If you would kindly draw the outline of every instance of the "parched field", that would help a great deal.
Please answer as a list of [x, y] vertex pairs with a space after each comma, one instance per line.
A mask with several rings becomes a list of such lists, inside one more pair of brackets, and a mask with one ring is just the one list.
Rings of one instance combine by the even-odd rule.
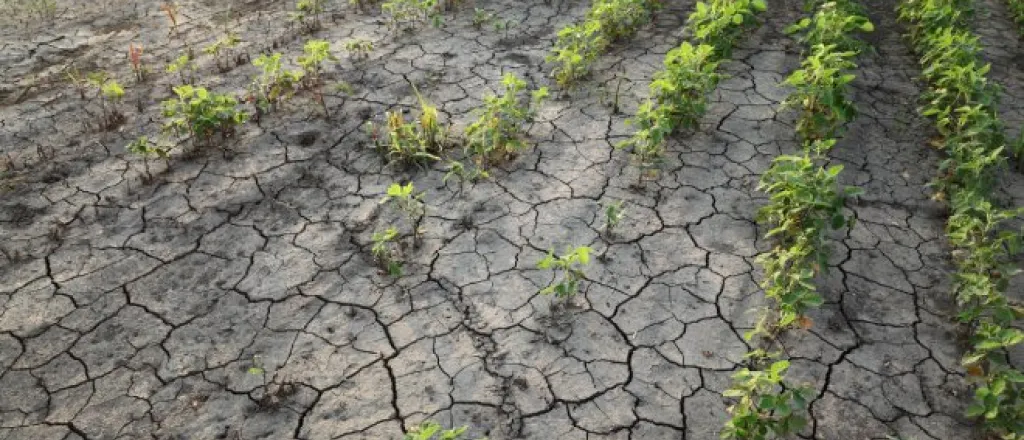
[[[614, 42], [570, 92], [554, 85], [546, 58], [561, 28], [583, 18], [591, 3], [580, 0], [481, 0], [444, 13], [442, 24], [395, 32], [377, 6], [362, 11], [342, 0], [328, 1], [322, 28], [312, 33], [287, 18], [293, 1], [179, 0], [174, 32], [159, 0], [58, 0], [50, 18], [24, 14], [24, 1], [0, 1], [0, 140], [0, 440], [197, 439], [397, 439], [424, 420], [468, 428], [467, 439], [717, 439], [735, 399], [722, 396], [756, 344], [743, 338], [769, 303], [761, 286], [763, 270], [754, 258], [774, 246], [756, 217], [769, 198], [756, 186], [776, 156], [799, 151], [795, 111], [780, 106], [792, 89], [781, 82], [799, 65], [805, 49], [783, 30], [807, 15], [800, 0], [771, 1], [725, 59], [699, 128], [673, 133], [657, 175], [642, 174], [615, 145], [634, 134], [626, 120], [636, 113], [667, 53], [691, 36], [683, 29], [695, 1], [669, 1], [635, 37]], [[927, 85], [892, 0], [861, 1], [875, 29], [862, 37], [871, 46], [858, 57], [850, 97], [859, 111], [827, 158], [844, 166], [839, 181], [864, 189], [842, 211], [856, 222], [832, 234], [829, 267], [815, 278], [824, 303], [808, 312], [800, 328], [781, 333], [773, 348], [792, 363], [786, 383], [811, 387], [807, 425], [792, 438], [832, 440], [988, 440], [976, 418], [965, 416], [976, 386], [960, 360], [969, 349], [952, 292], [953, 251], [945, 235], [949, 207], [930, 186], [943, 160], [933, 121], [917, 112]], [[383, 123], [385, 111], [406, 108], [410, 119], [420, 114], [416, 91], [436, 107], [455, 138], [476, 119], [485, 94], [499, 92], [503, 74], [552, 89], [522, 138], [530, 148], [490, 169], [490, 177], [476, 181], [446, 177], [447, 161], [408, 166], [388, 163], [364, 128], [367, 121]], [[336, 58], [324, 64], [324, 106], [305, 92], [241, 126], [220, 145], [195, 148], [185, 137], [162, 133], [161, 104], [182, 79], [164, 68], [190, 46], [196, 50], [196, 85], [242, 98], [259, 70], [250, 63], [261, 53], [280, 52], [290, 69], [310, 37], [328, 41]], [[988, 80], [1002, 87], [999, 115], [1010, 137], [1024, 126], [1024, 45], [1004, 0], [982, 0], [971, 23], [992, 66]], [[426, 207], [418, 235], [398, 237], [391, 252], [404, 263], [401, 276], [390, 276], [373, 257], [374, 234], [406, 221], [380, 200], [393, 182], [412, 182]], [[593, 248], [578, 295], [564, 299], [539, 294], [556, 276], [536, 265], [549, 252], [579, 246]], [[120, 104], [103, 103], [91, 89], [82, 95], [66, 78], [72, 64], [82, 74], [105, 69], [125, 87]], [[993, 198], [1008, 206], [1024, 206], [1024, 181], [1018, 168], [1001, 169]], [[125, 148], [142, 135], [171, 148], [168, 160], [140, 157]], [[231, 31], [241, 40], [219, 62], [200, 50]], [[143, 82], [133, 78], [128, 47], [142, 47], [141, 64], [152, 71]], [[620, 225], [607, 234], [605, 209], [618, 200], [626, 209]], [[373, 42], [365, 58], [342, 48], [356, 38]], [[1024, 299], [1024, 285], [1016, 278], [1005, 292], [1012, 302]], [[124, 120], [100, 128], [108, 105], [118, 109]], [[475, 27], [474, 6], [494, 15]], [[1019, 346], [1009, 356], [1018, 371], [1024, 364]], [[443, 155], [463, 153], [455, 141]]]

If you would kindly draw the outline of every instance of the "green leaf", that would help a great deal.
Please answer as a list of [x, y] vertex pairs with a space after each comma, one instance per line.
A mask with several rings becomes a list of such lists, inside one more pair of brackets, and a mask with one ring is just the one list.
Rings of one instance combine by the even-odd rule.
[[732, 21], [735, 25], [739, 25], [743, 23], [743, 16], [740, 14], [736, 14], [732, 16]]
[[986, 410], [984, 406], [976, 402], [972, 402], [969, 406], [965, 414], [968, 417], [976, 417], [980, 416], [985, 413]]

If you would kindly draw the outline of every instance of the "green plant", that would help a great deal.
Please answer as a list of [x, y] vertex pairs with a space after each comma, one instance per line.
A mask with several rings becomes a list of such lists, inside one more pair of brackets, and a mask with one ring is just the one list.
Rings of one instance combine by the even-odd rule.
[[602, 32], [609, 41], [621, 40], [632, 37], [640, 28], [651, 20], [653, 13], [661, 8], [661, 1], [655, 0], [595, 0], [587, 14], [587, 20], [599, 23]]
[[640, 106], [636, 115], [626, 122], [637, 129], [630, 138], [618, 144], [617, 148], [629, 149], [634, 161], [641, 169], [641, 178], [645, 171], [652, 170], [660, 164], [664, 153], [664, 144], [668, 137], [679, 128], [695, 129], [706, 110], [707, 95], [716, 87], [721, 77], [716, 72], [719, 63], [716, 59], [714, 48], [708, 45], [694, 46], [685, 42], [678, 47], [668, 52], [664, 61], [664, 70], [656, 72], [650, 85], [651, 99]]
[[[777, 239], [777, 245], [756, 258], [764, 270], [763, 288], [766, 296], [775, 300], [778, 307], [778, 329], [791, 326], [804, 316], [807, 310], [821, 304], [822, 300], [813, 283], [815, 276], [826, 268], [829, 249], [827, 245], [827, 232], [850, 226], [853, 222], [842, 213], [845, 199], [859, 195], [862, 191], [855, 187], [840, 187], [836, 180], [843, 167], [839, 165], [823, 168], [819, 167], [809, 155], [799, 156], [782, 155], [776, 158], [761, 179], [758, 188], [769, 195], [769, 203], [758, 211], [757, 221], [770, 227], [766, 237]], [[807, 148], [821, 152], [830, 148], [835, 140], [823, 141]], [[749, 337], [764, 329], [756, 329]]]
[[1007, 0], [1007, 4], [1016, 24], [1019, 26], [1019, 31], [1022, 37], [1024, 37], [1024, 0]]
[[719, 57], [728, 57], [735, 42], [743, 33], [746, 28], [755, 24], [757, 14], [766, 10], [765, 0], [711, 0], [706, 3], [702, 1], [697, 2], [693, 13], [688, 17], [687, 25], [692, 31], [694, 37], [698, 43], [713, 46]]
[[321, 106], [324, 111], [326, 117], [330, 117], [330, 113], [323, 92], [323, 74], [325, 61], [337, 61], [337, 59], [330, 51], [330, 43], [323, 40], [309, 40], [304, 45], [304, 54], [297, 58], [297, 62], [303, 70], [302, 80], [304, 87], [313, 93], [314, 98]]
[[176, 99], [165, 100], [162, 104], [163, 115], [167, 120], [164, 126], [164, 131], [171, 131], [179, 135], [188, 134], [192, 139], [194, 145], [209, 145], [212, 141], [214, 135], [220, 133], [222, 140], [234, 134], [235, 127], [245, 122], [249, 116], [243, 111], [238, 109], [236, 99], [228, 95], [223, 94], [209, 93], [205, 88], [188, 85], [183, 85], [174, 88]]
[[228, 71], [236, 62], [234, 50], [241, 41], [237, 34], [230, 32], [213, 43], [203, 48], [203, 52], [213, 57], [219, 71], [224, 72]]
[[808, 400], [813, 396], [812, 390], [806, 387], [784, 389], [782, 382], [789, 367], [789, 361], [779, 360], [771, 364], [765, 372], [744, 368], [734, 374], [732, 386], [722, 394], [726, 397], [736, 399], [736, 403], [728, 408], [730, 417], [719, 437], [726, 439], [761, 440], [777, 438], [798, 432], [806, 426], [807, 421], [803, 414], [807, 407]]
[[125, 92], [122, 86], [114, 79], [110, 78], [106, 72], [98, 71], [87, 75], [85, 82], [96, 91], [96, 96], [99, 100], [102, 116], [97, 128], [104, 129], [110, 129], [119, 125], [124, 122], [125, 118], [117, 107], [124, 97]]
[[561, 256], [556, 256], [553, 250], [549, 250], [545, 258], [537, 263], [538, 269], [549, 269], [562, 273], [550, 285], [539, 292], [542, 296], [554, 293], [559, 299], [575, 295], [579, 289], [581, 281], [585, 279], [584, 269], [590, 262], [591, 248], [583, 246], [568, 250]]
[[400, 212], [404, 213], [413, 225], [412, 230], [413, 234], [418, 236], [421, 232], [419, 226], [426, 213], [426, 207], [422, 201], [423, 193], [417, 193], [412, 182], [402, 185], [395, 182], [389, 186], [385, 195], [380, 202], [382, 204], [390, 204], [396, 207]]
[[371, 41], [363, 39], [353, 39], [345, 42], [344, 47], [345, 50], [352, 54], [353, 57], [364, 59], [369, 57], [369, 54], [373, 51], [374, 47], [373, 43]]
[[506, 73], [502, 81], [504, 91], [502, 95], [484, 95], [484, 105], [479, 118], [468, 127], [465, 132], [467, 138], [466, 147], [467, 155], [472, 156], [478, 168], [485, 169], [492, 163], [518, 153], [527, 147], [522, 139], [523, 125], [533, 120], [538, 106], [549, 95], [546, 86], [526, 93], [527, 83], [511, 73]]
[[307, 32], [314, 32], [322, 27], [321, 16], [324, 12], [324, 0], [298, 0], [296, 4], [295, 11], [289, 13], [289, 17], [291, 21], [301, 24], [305, 28]]
[[269, 112], [276, 108], [278, 103], [293, 96], [304, 75], [303, 71], [283, 70], [281, 61], [282, 53], [274, 53], [269, 55], [263, 54], [253, 61], [253, 65], [261, 69], [261, 73], [251, 84], [249, 98], [260, 112]]
[[464, 426], [459, 428], [449, 429], [443, 429], [438, 423], [431, 421], [425, 421], [418, 426], [411, 429], [404, 435], [403, 440], [434, 440], [437, 435], [436, 440], [460, 440], [468, 428]]
[[475, 8], [474, 13], [472, 20], [472, 25], [479, 30], [486, 24], [493, 22], [496, 18], [495, 14], [483, 9]]
[[842, 0], [821, 3], [813, 17], [803, 18], [798, 22], [786, 28], [785, 33], [790, 34], [801, 34], [799, 41], [809, 47], [814, 47], [820, 45], [834, 45], [836, 51], [842, 52], [851, 51], [860, 52], [868, 46], [853, 36], [858, 32], [873, 32], [874, 26], [867, 18], [863, 16], [859, 6], [850, 1]]
[[149, 158], [155, 156], [165, 161], [169, 161], [170, 148], [161, 146], [152, 142], [145, 136], [141, 136], [126, 146], [127, 151], [142, 157], [144, 164], [147, 177], [152, 178], [152, 174], [149, 165]]
[[440, 125], [438, 109], [425, 100], [414, 86], [413, 87], [420, 104], [420, 115], [418, 119], [407, 123], [403, 112], [398, 110], [386, 112], [386, 123], [381, 134], [381, 128], [372, 122], [367, 122], [366, 131], [375, 144], [378, 150], [382, 152], [390, 163], [420, 163], [440, 160], [440, 154], [447, 140], [448, 130]]
[[372, 239], [373, 244], [371, 248], [371, 253], [378, 264], [387, 271], [389, 275], [397, 277], [402, 276], [403, 263], [397, 259], [394, 244], [398, 236], [398, 230], [394, 227], [388, 227], [386, 230], [372, 233]]
[[605, 214], [605, 224], [604, 229], [607, 235], [612, 235], [614, 231], [621, 221], [625, 216], [626, 212], [624, 208], [624, 202], [620, 200], [605, 204], [604, 212]]
[[172, 74], [176, 73], [178, 74], [182, 84], [186, 84], [193, 85], [195, 82], [195, 75], [196, 69], [194, 61], [187, 53], [181, 55], [166, 66], [166, 72]]
[[441, 18], [440, 11], [438, 5], [438, 0], [389, 0], [381, 4], [381, 11], [389, 17], [389, 25], [396, 30], [409, 27], [412, 25], [430, 20], [435, 26], [439, 26]]
[[463, 182], [467, 181], [472, 182], [482, 179], [486, 179], [490, 177], [490, 173], [487, 171], [478, 167], [467, 167], [460, 161], [453, 160], [449, 162], [449, 167], [442, 181], [445, 183], [453, 177], [459, 177]]
[[856, 109], [846, 92], [849, 84], [854, 80], [855, 76], [844, 72], [856, 67], [851, 60], [858, 54], [854, 51], [836, 52], [836, 45], [816, 45], [801, 63], [801, 69], [795, 71], [785, 80], [785, 84], [792, 86], [794, 90], [782, 105], [790, 108], [795, 107], [801, 110], [795, 130], [807, 141], [832, 138], [836, 136], [841, 127], [856, 116]]
[[578, 80], [589, 74], [591, 65], [596, 61], [598, 55], [604, 52], [609, 43], [603, 33], [599, 22], [593, 21], [587, 21], [580, 24], [566, 27], [560, 30], [552, 53], [546, 57], [546, 62], [557, 65], [551, 72], [557, 83], [561, 88], [569, 88]]

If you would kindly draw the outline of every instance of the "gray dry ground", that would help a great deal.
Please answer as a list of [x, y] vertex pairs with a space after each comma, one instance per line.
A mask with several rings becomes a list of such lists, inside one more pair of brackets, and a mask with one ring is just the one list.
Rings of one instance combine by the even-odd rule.
[[[682, 21], [692, 2], [672, 3], [650, 28], [601, 59], [599, 73], [569, 98], [547, 102], [529, 133], [538, 146], [477, 185], [443, 184], [441, 168], [422, 171], [388, 169], [358, 128], [396, 103], [413, 104], [408, 78], [460, 128], [468, 124], [482, 94], [496, 87], [503, 72], [514, 71], [536, 85], [548, 82], [542, 62], [558, 28], [583, 14], [588, 2], [495, 1], [479, 3], [514, 25], [508, 31], [474, 30], [465, 11], [445, 26], [393, 39], [379, 17], [340, 8], [317, 35], [335, 43], [362, 36], [378, 46], [368, 61], [343, 58], [328, 73], [355, 86], [354, 98], [328, 97], [336, 118], [324, 120], [306, 96], [287, 110], [245, 127], [224, 151], [175, 156], [169, 169], [154, 161], [155, 182], [142, 181], [143, 162], [123, 152], [129, 140], [159, 131], [158, 105], [175, 79], [160, 73], [150, 84], [132, 85], [124, 55], [130, 40], [144, 44], [146, 62], [159, 69], [181, 50], [181, 42], [168, 42], [165, 19], [154, 0], [96, 2], [62, 14], [56, 26], [3, 18], [0, 51], [0, 150], [10, 162], [0, 213], [0, 439], [390, 439], [427, 417], [497, 439], [714, 439], [726, 415], [722, 391], [748, 348], [741, 337], [763, 300], [754, 255], [768, 247], [752, 218], [765, 197], [754, 186], [774, 156], [795, 149], [791, 114], [778, 109], [787, 92], [778, 84], [799, 62], [799, 47], [780, 30], [801, 16], [800, 1], [777, 2], [736, 50], [700, 133], [675, 136], [664, 174], [641, 190], [631, 188], [638, 175], [611, 146], [630, 130], [601, 100], [600, 85], [611, 89], [621, 78], [624, 113], [632, 113], [664, 54], [681, 40]], [[979, 434], [961, 415], [969, 396], [949, 296], [949, 250], [943, 237], [944, 209], [926, 189], [941, 156], [927, 145], [932, 125], [915, 113], [919, 70], [893, 19], [891, 1], [872, 0], [876, 54], [863, 56], [854, 95], [862, 113], [832, 156], [847, 167], [842, 179], [866, 189], [864, 200], [850, 206], [858, 224], [835, 242], [834, 266], [821, 285], [828, 302], [815, 314], [811, 331], [794, 331], [782, 342], [794, 363], [793, 379], [816, 386], [812, 423], [802, 437], [821, 439], [973, 439]], [[182, 1], [183, 29], [191, 44], [210, 43], [228, 26], [239, 31], [251, 55], [274, 44], [293, 58], [305, 38], [281, 25], [285, 2]], [[429, 212], [423, 246], [405, 248], [409, 274], [397, 281], [379, 274], [368, 254], [370, 235], [391, 219], [377, 204], [388, 183], [410, 178], [425, 191]], [[98, 108], [58, 82], [60, 67], [75, 59], [82, 70], [107, 67], [128, 84], [127, 123], [117, 132], [98, 133], [83, 125]], [[546, 249], [571, 244], [597, 248], [585, 293], [565, 308], [535, 294], [552, 276], [534, 268]], [[990, 55], [1013, 97], [1004, 103], [1008, 121], [1021, 125], [1024, 83], [1018, 61], [1024, 54], [1004, 16], [983, 25], [987, 42], [1003, 41]], [[245, 65], [221, 75], [207, 61], [199, 75], [216, 90], [241, 92], [255, 70]], [[614, 240], [600, 238], [601, 205], [616, 198], [628, 201], [628, 217]], [[1008, 176], [1005, 193], [1020, 204], [1024, 188], [1018, 176]], [[247, 372], [259, 358], [267, 377]]]

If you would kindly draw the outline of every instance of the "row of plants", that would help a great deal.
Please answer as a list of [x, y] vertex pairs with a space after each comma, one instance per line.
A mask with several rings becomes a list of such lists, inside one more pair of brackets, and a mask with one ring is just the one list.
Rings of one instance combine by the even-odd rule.
[[898, 7], [899, 19], [909, 25], [909, 39], [919, 56], [923, 79], [930, 85], [925, 92], [922, 113], [935, 121], [939, 136], [933, 144], [943, 147], [947, 157], [940, 164], [940, 174], [934, 182], [937, 199], [949, 201], [950, 214], [946, 227], [956, 266], [952, 289], [960, 308], [958, 319], [970, 333], [970, 347], [962, 360], [967, 373], [977, 384], [973, 401], [967, 409], [967, 416], [980, 418], [985, 428], [999, 438], [1014, 440], [1024, 438], [1024, 374], [1009, 362], [1009, 351], [1024, 342], [1024, 333], [1014, 323], [1024, 315], [1024, 309], [1008, 300], [1006, 293], [1011, 278], [1021, 272], [1013, 260], [1021, 248], [1023, 231], [1014, 231], [1010, 225], [1024, 213], [1024, 208], [1002, 209], [991, 197], [999, 171], [1007, 167], [1005, 131], [996, 111], [1000, 90], [986, 79], [990, 66], [981, 61], [979, 40], [970, 30], [969, 23], [973, 10], [970, 0], [904, 0]]
[[855, 3], [844, 1], [816, 3], [813, 15], [787, 28], [806, 47], [800, 68], [791, 73], [784, 82], [794, 90], [783, 103], [783, 108], [792, 108], [798, 112], [795, 129], [803, 143], [802, 154], [777, 156], [761, 178], [758, 189], [769, 195], [769, 203], [760, 209], [757, 216], [758, 224], [767, 229], [766, 238], [774, 242], [773, 247], [756, 258], [765, 273], [761, 286], [772, 305], [763, 312], [754, 328], [744, 335], [748, 341], [755, 340], [756, 348], [746, 355], [750, 364], [733, 375], [733, 384], [723, 395], [736, 401], [729, 409], [730, 417], [721, 434], [722, 438], [763, 440], [797, 433], [806, 426], [806, 408], [814, 393], [810, 387], [785, 383], [789, 362], [767, 348], [783, 331], [796, 327], [807, 329], [813, 325], [807, 313], [824, 302], [816, 287], [816, 278], [828, 268], [829, 233], [852, 226], [853, 219], [843, 213], [845, 201], [860, 194], [860, 188], [839, 185], [838, 179], [843, 165], [828, 166], [827, 154], [833, 147], [844, 126], [856, 116], [856, 110], [848, 95], [848, 86], [853, 79], [854, 59], [866, 46], [853, 36], [859, 32], [870, 32], [874, 28]]
[[678, 129], [696, 129], [707, 108], [707, 97], [716, 87], [722, 76], [716, 72], [720, 61], [729, 55], [735, 42], [745, 30], [756, 23], [756, 15], [766, 10], [766, 5], [763, 0], [713, 0], [708, 3], [698, 2], [687, 21], [687, 29], [692, 34], [696, 44], [685, 42], [667, 53], [664, 62], [664, 69], [655, 73], [649, 88], [651, 97], [640, 106], [636, 115], [627, 122], [637, 129], [630, 138], [618, 144], [618, 148], [629, 149], [634, 163], [641, 169], [640, 178], [655, 172], [663, 160], [667, 138]]
[[1008, 6], [1013, 19], [1018, 26], [1022, 37], [1024, 37], [1024, 0], [1007, 0]]
[[552, 53], [547, 57], [546, 62], [556, 65], [551, 73], [560, 87], [569, 88], [577, 81], [589, 74], [592, 66], [599, 56], [605, 52], [612, 43], [630, 38], [644, 25], [651, 21], [654, 13], [661, 9], [663, 0], [593, 0], [591, 8], [582, 22], [565, 27], [559, 31]]

